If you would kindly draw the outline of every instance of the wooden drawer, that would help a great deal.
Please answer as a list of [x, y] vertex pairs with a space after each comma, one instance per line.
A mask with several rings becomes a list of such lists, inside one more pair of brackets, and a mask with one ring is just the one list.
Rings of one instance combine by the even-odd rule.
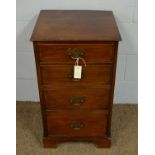
[[107, 120], [107, 113], [109, 112], [101, 111], [81, 111], [75, 110], [77, 111], [55, 111], [47, 113], [47, 123], [48, 135], [61, 136], [103, 136], [106, 134]]
[[46, 106], [46, 109], [99, 109], [108, 108], [108, 106], [110, 99], [110, 93], [111, 89], [110, 87], [100, 88], [91, 88], [81, 87], [75, 88], [65, 87], [67, 88], [62, 88], [51, 90], [45, 90], [44, 93], [44, 98]]
[[73, 77], [73, 66], [71, 65], [42, 65], [41, 68], [42, 84], [45, 85], [53, 85], [63, 87], [61, 86], [73, 85], [71, 86], [78, 85], [88, 85], [90, 84], [92, 86], [96, 84], [102, 85], [107, 84], [111, 84], [112, 80], [111, 81], [112, 75], [112, 66], [110, 65], [88, 65], [85, 67], [83, 67], [83, 77], [79, 81], [75, 81], [72, 77]]
[[38, 47], [39, 54], [39, 58], [41, 62], [60, 63], [73, 63], [76, 61], [74, 60], [73, 60], [69, 54], [69, 50], [70, 48], [72, 52], [71, 53], [76, 49], [77, 50], [76, 53], [81, 53], [79, 52], [83, 51], [83, 55], [82, 56], [88, 64], [91, 63], [109, 63], [113, 62], [114, 54], [114, 48], [113, 44], [101, 44], [103, 45], [90, 44], [88, 45], [84, 44], [78, 45], [80, 44], [71, 44], [67, 45], [63, 44], [58, 45], [48, 44], [39, 44]]

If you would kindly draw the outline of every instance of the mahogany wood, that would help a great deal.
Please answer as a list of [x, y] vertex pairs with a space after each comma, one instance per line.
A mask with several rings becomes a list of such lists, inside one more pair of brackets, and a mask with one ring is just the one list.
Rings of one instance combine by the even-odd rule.
[[43, 65], [39, 67], [41, 68], [42, 83], [44, 85], [55, 85], [59, 86], [72, 85], [90, 85], [94, 84], [98, 85], [111, 84], [112, 70], [112, 69], [111, 65], [87, 65], [85, 68], [83, 65], [83, 72], [82, 70], [83, 78], [77, 81], [73, 79], [73, 65]]
[[[107, 113], [109, 112], [105, 111], [105, 112], [100, 110], [96, 111], [95, 110], [91, 111], [81, 110], [72, 111], [68, 111], [62, 110], [64, 111], [58, 110], [56, 111], [48, 112], [47, 115], [48, 131], [48, 135], [63, 136], [105, 136], [107, 123]], [[76, 127], [71, 127], [72, 123], [76, 124], [74, 125], [80, 125], [77, 123], [82, 123], [83, 126], [76, 129]]]
[[[42, 10], [40, 13], [31, 38], [33, 42], [36, 64], [40, 101], [43, 125], [43, 143], [45, 148], [52, 147], [57, 147], [57, 143], [70, 141], [79, 142], [79, 141], [96, 143], [97, 147], [111, 147], [111, 123], [113, 99], [115, 80], [115, 76], [117, 60], [117, 53], [118, 43], [121, 39], [112, 11], [77, 11], [69, 10], [71, 11], [55, 10], [56, 11], [48, 10]], [[85, 68], [83, 63], [79, 63], [83, 66], [83, 76], [81, 80], [77, 80], [73, 79], [73, 67], [75, 62], [68, 53], [68, 48], [84, 49], [84, 55], [82, 55], [86, 62], [87, 66]], [[81, 96], [83, 102], [79, 104], [79, 97], [81, 102]], [[75, 102], [72, 100], [76, 99]]]
[[[64, 87], [66, 88], [61, 88], [51, 89], [47, 90], [47, 88], [44, 92], [43, 91], [46, 108], [47, 109], [55, 110], [56, 109], [72, 110], [85, 109], [89, 110], [94, 109], [101, 109], [108, 108], [109, 100], [110, 102], [110, 97], [111, 87], [99, 88], [94, 88], [96, 87], [91, 88], [85, 87]], [[77, 104], [70, 103], [71, 97], [83, 97], [85, 102]]]
[[[39, 44], [38, 46], [40, 62], [43, 63], [51, 63], [70, 64], [74, 64], [75, 60], [70, 58], [72, 57], [69, 55], [68, 54], [67, 50], [70, 48], [75, 48], [80, 49], [81, 47], [85, 51], [83, 56], [82, 56], [85, 60], [87, 64], [98, 63], [111, 63], [113, 62], [114, 54], [114, 48], [113, 44], [98, 44], [100, 45], [92, 44], [83, 44], [85, 45], [77, 44], [62, 44], [61, 46], [58, 44]], [[61, 56], [61, 60], [60, 62], [60, 58]]]
[[34, 41], [117, 41], [121, 39], [115, 20], [112, 11], [101, 11], [71, 10], [58, 10], [42, 10], [40, 13], [38, 20], [32, 35], [31, 40]]

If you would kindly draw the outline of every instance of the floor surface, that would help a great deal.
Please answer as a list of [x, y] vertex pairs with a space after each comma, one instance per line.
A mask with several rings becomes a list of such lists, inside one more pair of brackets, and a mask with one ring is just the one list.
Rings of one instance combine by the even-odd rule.
[[138, 111], [137, 113], [138, 106], [136, 105], [130, 105], [126, 104], [124, 105], [116, 104], [113, 106], [112, 129], [112, 147], [108, 149], [102, 148], [103, 149], [97, 148], [96, 148], [94, 144], [88, 143], [63, 143], [58, 146], [58, 148], [54, 149], [44, 149], [42, 143], [42, 124], [41, 119], [40, 106], [38, 103], [26, 102], [17, 102], [17, 155], [137, 155], [138, 153], [137, 147], [138, 143], [137, 136], [138, 136], [137, 129], [137, 123], [138, 125], [137, 119]]

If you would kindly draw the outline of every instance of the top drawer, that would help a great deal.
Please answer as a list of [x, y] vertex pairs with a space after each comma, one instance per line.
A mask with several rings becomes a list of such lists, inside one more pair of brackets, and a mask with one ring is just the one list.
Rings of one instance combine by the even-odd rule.
[[39, 61], [42, 63], [63, 63], [72, 64], [76, 61], [72, 59], [72, 57], [76, 57], [78, 56], [83, 57], [88, 64], [95, 63], [111, 63], [113, 62], [114, 54], [114, 45], [112, 44], [43, 44], [39, 43], [37, 47], [39, 52]]

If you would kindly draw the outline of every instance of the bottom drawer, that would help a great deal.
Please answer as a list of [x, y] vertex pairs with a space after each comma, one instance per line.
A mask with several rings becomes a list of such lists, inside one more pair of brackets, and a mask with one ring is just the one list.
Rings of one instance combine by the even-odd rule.
[[77, 111], [58, 111], [48, 112], [47, 115], [47, 121], [48, 135], [67, 136], [103, 136], [106, 134], [107, 120], [107, 116], [108, 112], [106, 111], [85, 111], [81, 111], [75, 110]]

